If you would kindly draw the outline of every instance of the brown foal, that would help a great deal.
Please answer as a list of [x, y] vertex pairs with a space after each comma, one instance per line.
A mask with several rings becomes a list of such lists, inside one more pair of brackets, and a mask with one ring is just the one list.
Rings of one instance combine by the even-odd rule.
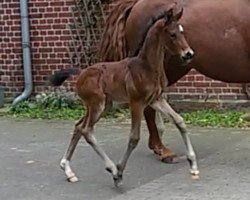
[[[172, 8], [157, 18], [151, 21], [148, 25], [148, 30], [144, 34], [144, 40], [137, 56], [124, 59], [118, 62], [114, 62], [98, 63], [81, 71], [76, 83], [76, 91], [86, 106], [87, 110], [86, 116], [81, 118], [76, 124], [74, 132], [69, 146], [60, 164], [66, 175], [69, 181], [74, 182], [78, 180], [69, 163], [76, 146], [82, 135], [104, 161], [106, 170], [112, 174], [116, 186], [120, 184], [122, 180], [122, 175], [129, 157], [139, 142], [140, 136], [140, 128], [144, 110], [148, 106], [162, 113], [171, 117], [181, 133], [187, 148], [187, 155], [191, 168], [192, 175], [198, 175], [199, 173], [196, 160], [196, 156], [187, 133], [186, 127], [183, 120], [168, 104], [161, 96], [163, 90], [167, 85], [167, 80], [164, 71], [164, 60], [165, 56], [178, 55], [183, 58], [192, 57], [194, 53], [186, 41], [182, 33], [183, 29], [178, 22], [182, 14], [182, 10], [177, 12], [176, 4], [173, 4]], [[129, 103], [131, 114], [131, 130], [127, 149], [124, 155], [117, 165], [114, 164], [98, 143], [93, 134], [94, 126], [97, 122], [108, 104], [113, 101]], [[63, 70], [61, 75], [65, 75], [64, 80], [71, 74], [70, 70]], [[60, 72], [57, 72], [51, 80], [56, 80], [56, 76], [60, 76]], [[163, 51], [164, 47], [167, 51]]]

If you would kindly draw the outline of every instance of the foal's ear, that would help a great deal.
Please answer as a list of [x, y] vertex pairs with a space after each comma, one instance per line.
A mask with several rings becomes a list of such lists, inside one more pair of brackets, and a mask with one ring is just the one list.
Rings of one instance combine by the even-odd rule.
[[168, 10], [167, 13], [167, 19], [168, 21], [172, 21], [174, 14], [174, 9], [172, 8]]
[[183, 13], [183, 8], [181, 8], [180, 12], [178, 12], [175, 16], [175, 18], [177, 21], [182, 17]]

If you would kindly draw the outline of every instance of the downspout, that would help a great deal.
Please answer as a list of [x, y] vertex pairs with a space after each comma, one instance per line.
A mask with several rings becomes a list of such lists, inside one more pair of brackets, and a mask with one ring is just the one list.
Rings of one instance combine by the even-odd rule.
[[27, 98], [31, 95], [33, 87], [32, 80], [31, 58], [31, 51], [30, 36], [29, 23], [28, 4], [27, 0], [20, 0], [20, 6], [21, 26], [22, 44], [23, 60], [24, 80], [24, 90], [22, 93], [22, 94], [15, 98], [12, 104], [14, 106], [18, 103]]

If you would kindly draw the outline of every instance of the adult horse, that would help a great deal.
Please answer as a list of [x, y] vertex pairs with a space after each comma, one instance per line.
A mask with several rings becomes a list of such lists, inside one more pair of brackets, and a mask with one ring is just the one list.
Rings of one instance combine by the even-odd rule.
[[[196, 55], [191, 64], [184, 65], [176, 58], [172, 57], [167, 65], [169, 67], [164, 70], [169, 81], [169, 85], [176, 83], [179, 79], [188, 73], [192, 68], [209, 77], [221, 81], [233, 83], [250, 83], [250, 0], [174, 0], [186, 10], [181, 21], [185, 29], [185, 36], [195, 51]], [[102, 60], [118, 60], [127, 56], [127, 54], [136, 52], [140, 42], [141, 34], [149, 21], [153, 19], [159, 12], [163, 12], [173, 0], [120, 0], [115, 5], [113, 10], [109, 15], [101, 43], [100, 54]], [[149, 146], [156, 154], [160, 155], [161, 160], [165, 162], [173, 162], [176, 156], [174, 152], [163, 145], [159, 136], [155, 122], [155, 112], [151, 108], [147, 108], [144, 113], [150, 135], [149, 140]]]

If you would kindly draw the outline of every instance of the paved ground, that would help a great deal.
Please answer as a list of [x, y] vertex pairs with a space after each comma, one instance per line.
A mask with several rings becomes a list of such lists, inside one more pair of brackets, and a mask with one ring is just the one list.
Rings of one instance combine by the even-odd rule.
[[[79, 183], [68, 183], [58, 164], [61, 157], [68, 143], [73, 122], [67, 121], [17, 120], [0, 118], [0, 199], [11, 200], [79, 200], [166, 200], [224, 200], [250, 200], [250, 130], [224, 129], [190, 128], [192, 139], [198, 155], [201, 174], [200, 180], [194, 181], [188, 173], [188, 163], [182, 158], [178, 164], [171, 165], [160, 163], [147, 147], [147, 132], [144, 125], [142, 133], [143, 137], [141, 142], [129, 161], [124, 178], [124, 185], [118, 189], [114, 187], [110, 175], [104, 171], [103, 163], [85, 142], [81, 142], [73, 159], [72, 166], [80, 179]], [[96, 131], [97, 138], [106, 150], [115, 161], [119, 160], [126, 147], [129, 126], [125, 123], [122, 124], [112, 122], [99, 124]], [[185, 151], [179, 135], [174, 127], [167, 125], [168, 133], [164, 136], [164, 140], [168, 139], [168, 143], [179, 155], [183, 155]]]

